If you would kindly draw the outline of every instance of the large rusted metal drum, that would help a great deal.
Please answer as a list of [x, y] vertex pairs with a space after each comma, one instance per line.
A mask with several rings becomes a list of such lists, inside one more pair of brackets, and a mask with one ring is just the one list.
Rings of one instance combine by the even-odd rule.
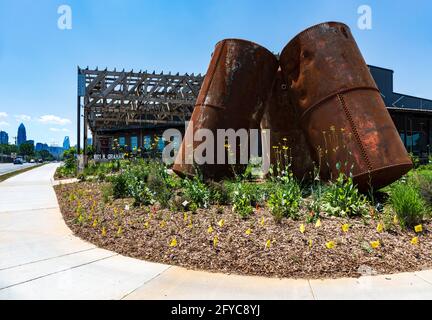
[[301, 124], [308, 141], [314, 150], [313, 155], [315, 161], [320, 164], [321, 176], [325, 179], [335, 179], [341, 171], [348, 175], [352, 175], [360, 190], [365, 191], [371, 187], [375, 190], [394, 182], [411, 169], [412, 163], [393, 123], [382, 98], [348, 26], [335, 22], [327, 22], [308, 28], [291, 40], [281, 53], [280, 62], [284, 78], [288, 85], [292, 102], [299, 111]]
[[[173, 167], [174, 172], [183, 176], [194, 175], [196, 172], [195, 168], [199, 169], [206, 179], [219, 179], [225, 177], [232, 177], [235, 172], [240, 174], [245, 165], [217, 164], [217, 129], [232, 129], [236, 131], [240, 129], [259, 129], [266, 102], [271, 91], [272, 86], [278, 67], [278, 61], [274, 54], [263, 47], [252, 42], [236, 39], [226, 39], [217, 43], [206, 75], [197, 100], [191, 119], [193, 126], [189, 125]], [[192, 152], [202, 143], [195, 141], [188, 146], [185, 138], [194, 135], [198, 129], [209, 129], [214, 135], [214, 164], [191, 164]], [[239, 164], [240, 160], [239, 154], [241, 145], [229, 146], [226, 154], [236, 151], [237, 155], [236, 163]]]
[[290, 101], [288, 89], [280, 70], [278, 70], [270, 98], [269, 99], [261, 123], [262, 130], [269, 129], [270, 145], [268, 149], [270, 162], [274, 169], [275, 173], [280, 170], [284, 170], [289, 165], [295, 177], [301, 181], [309, 181], [313, 176], [314, 170], [314, 166], [309, 145], [299, 123], [299, 112]]

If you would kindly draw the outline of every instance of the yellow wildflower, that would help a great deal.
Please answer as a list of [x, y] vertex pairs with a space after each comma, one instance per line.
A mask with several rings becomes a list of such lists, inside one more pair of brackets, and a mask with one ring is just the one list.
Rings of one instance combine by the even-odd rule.
[[186, 213], [185, 212], [183, 218], [185, 222], [188, 220], [188, 214]]
[[341, 227], [342, 231], [346, 233], [347, 232], [349, 231], [350, 225], [348, 224], [343, 224]]
[[172, 247], [176, 247], [177, 245], [177, 241], [175, 237], [171, 240], [171, 241], [169, 246]]
[[309, 244], [309, 248], [311, 248], [313, 244], [313, 243], [312, 239], [309, 239], [308, 244]]
[[417, 237], [413, 237], [411, 241], [411, 244], [416, 245], [419, 243], [419, 238]]
[[265, 220], [263, 216], [260, 222], [261, 226], [264, 226], [265, 222]]
[[105, 237], [107, 233], [106, 230], [106, 229], [104, 226], [102, 229], [102, 233], [101, 231], [103, 237]]
[[218, 236], [215, 236], [213, 240], [213, 246], [216, 247], [217, 246], [219, 241]]
[[376, 227], [377, 232], [381, 233], [382, 231], [383, 233], [384, 228], [383, 223], [379, 222], [381, 223], [378, 223], [377, 228]]
[[421, 223], [420, 225], [416, 225], [414, 228], [415, 232], [418, 233], [422, 232], [423, 230]]
[[271, 240], [267, 240], [265, 246], [265, 248], [270, 248], [271, 244]]
[[378, 240], [376, 241], [371, 241], [370, 244], [373, 249], [377, 249], [380, 245], [380, 241]]
[[305, 226], [303, 225], [305, 224], [301, 224], [299, 228], [299, 231], [303, 234], [306, 230]]
[[144, 227], [147, 228], [149, 227], [149, 221], [147, 221], [144, 223]]
[[319, 218], [316, 222], [315, 227], [317, 228], [321, 227], [322, 224], [320, 219]]
[[123, 232], [122, 228], [120, 225], [117, 231], [117, 236], [120, 236]]
[[252, 231], [250, 228], [245, 231], [246, 235], [250, 235], [252, 232]]
[[399, 225], [399, 220], [397, 216], [398, 215], [394, 215], [393, 219], [393, 223], [396, 225]]
[[329, 249], [333, 249], [335, 247], [335, 243], [334, 241], [330, 241], [325, 244], [328, 250]]
[[97, 223], [97, 218], [95, 218], [93, 222], [92, 227], [95, 228], [96, 227], [98, 222]]
[[218, 223], [219, 227], [221, 227], [222, 228], [225, 222], [224, 218], [223, 220], [222, 218]]
[[212, 226], [210, 225], [207, 230], [208, 233], [212, 233], [214, 231]]

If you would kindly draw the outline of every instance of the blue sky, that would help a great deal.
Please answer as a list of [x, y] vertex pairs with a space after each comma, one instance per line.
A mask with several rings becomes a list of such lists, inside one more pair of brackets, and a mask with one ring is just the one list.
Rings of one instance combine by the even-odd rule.
[[[0, 130], [5, 130], [13, 138], [21, 121], [26, 125], [28, 138], [43, 142], [61, 144], [65, 135], [70, 135], [72, 144], [76, 144], [76, 65], [104, 68], [133, 69], [197, 73], [205, 73], [214, 44], [221, 39], [230, 37], [243, 38], [256, 42], [278, 53], [290, 39], [306, 27], [324, 21], [342, 21], [350, 26], [367, 63], [393, 69], [395, 73], [394, 83], [395, 91], [432, 99], [432, 0], [405, 1], [305, 0], [301, 1], [277, 0], [256, 1], [252, 0], [64, 0], [0, 0]], [[60, 30], [57, 26], [57, 9], [62, 3], [72, 7], [72, 30]], [[360, 30], [357, 26], [358, 15], [357, 8], [364, 3], [372, 8], [372, 30]]]

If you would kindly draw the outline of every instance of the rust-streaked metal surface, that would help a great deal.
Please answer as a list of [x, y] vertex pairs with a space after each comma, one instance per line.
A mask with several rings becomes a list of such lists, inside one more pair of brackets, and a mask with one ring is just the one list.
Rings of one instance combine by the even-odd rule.
[[411, 169], [412, 163], [381, 97], [378, 89], [372, 77], [348, 26], [335, 22], [328, 22], [311, 27], [297, 35], [281, 52], [280, 62], [284, 78], [288, 84], [292, 103], [296, 106], [300, 114], [300, 121], [310, 145], [314, 148], [313, 157], [320, 164], [321, 176], [325, 179], [334, 179], [338, 175], [338, 162], [343, 172], [352, 175], [360, 190], [365, 191], [371, 186], [376, 190], [393, 182]]
[[[271, 91], [272, 86], [278, 67], [278, 62], [274, 54], [257, 44], [248, 41], [237, 39], [227, 39], [221, 41], [217, 44], [195, 106], [191, 120], [194, 124], [193, 133], [202, 128], [210, 129], [216, 135], [216, 129], [259, 129], [266, 102]], [[198, 166], [205, 178], [218, 179], [233, 176], [233, 165], [206, 164]], [[174, 171], [180, 175], [195, 175], [194, 165], [184, 163], [186, 158], [191, 156], [185, 148], [185, 141], [183, 141], [173, 167]], [[202, 142], [193, 142], [194, 149]], [[189, 125], [185, 135], [192, 130]], [[241, 170], [243, 166], [238, 166], [237, 170]], [[215, 159], [217, 151], [215, 144]]]
[[282, 72], [278, 70], [272, 90], [272, 94], [268, 101], [261, 123], [261, 129], [270, 129], [270, 163], [275, 166], [279, 162], [283, 169], [286, 164], [286, 159], [290, 162], [292, 171], [295, 177], [301, 181], [306, 181], [313, 177], [314, 164], [311, 157], [311, 152], [305, 136], [299, 124], [299, 114], [290, 101], [287, 85], [283, 79]]

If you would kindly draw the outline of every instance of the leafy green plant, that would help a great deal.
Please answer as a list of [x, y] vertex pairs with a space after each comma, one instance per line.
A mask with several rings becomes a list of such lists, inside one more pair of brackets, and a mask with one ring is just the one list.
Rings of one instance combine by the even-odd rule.
[[397, 216], [400, 222], [401, 226], [406, 227], [410, 227], [419, 224], [423, 220], [425, 213], [426, 203], [422, 198], [417, 188], [411, 184], [398, 182], [392, 185], [390, 190], [389, 203]]
[[299, 207], [301, 199], [301, 189], [298, 183], [294, 180], [290, 180], [284, 183], [279, 183], [274, 193], [271, 194], [268, 203], [271, 212], [277, 221], [280, 221], [283, 217], [287, 217], [295, 219], [299, 218]]
[[190, 202], [194, 204], [200, 208], [207, 208], [210, 203], [210, 191], [207, 187], [205, 183], [201, 180], [199, 176], [195, 176], [191, 179], [187, 178], [183, 180], [183, 189], [185, 198]]
[[413, 153], [409, 153], [409, 157], [410, 156], [412, 163], [413, 161], [414, 168], [418, 168], [420, 164], [420, 160], [418, 156], [414, 155]]
[[127, 177], [125, 174], [118, 174], [120, 175], [113, 176], [111, 179], [112, 184], [113, 188], [113, 194], [114, 198], [123, 198], [129, 196], [129, 191]]
[[170, 204], [170, 200], [174, 194], [173, 191], [181, 185], [178, 182], [173, 176], [168, 174], [166, 167], [161, 163], [155, 161], [151, 161], [148, 166], [149, 171], [148, 172], [147, 184], [148, 188], [152, 191], [156, 200], [160, 203], [162, 207], [167, 208]]
[[146, 186], [144, 182], [141, 181], [135, 185], [130, 191], [131, 195], [134, 199], [134, 204], [135, 206], [142, 205], [151, 205], [155, 203], [155, 194]]
[[113, 185], [109, 183], [110, 184], [103, 185], [101, 189], [102, 195], [102, 200], [104, 204], [108, 203], [113, 195]]
[[228, 190], [223, 182], [216, 182], [212, 181], [208, 183], [208, 187], [210, 194], [210, 202], [213, 204], [221, 205], [225, 205], [229, 203], [230, 199], [230, 195]]
[[233, 211], [239, 214], [242, 218], [246, 218], [247, 217], [251, 214], [253, 213], [252, 201], [253, 199], [250, 189], [247, 188], [246, 185], [240, 182], [241, 183], [238, 183], [233, 193], [232, 201], [233, 203]]
[[368, 214], [368, 203], [366, 197], [360, 194], [351, 177], [347, 177], [341, 172], [336, 180], [336, 181], [330, 183], [322, 198], [322, 208], [327, 214], [335, 216], [346, 217], [359, 216]]

